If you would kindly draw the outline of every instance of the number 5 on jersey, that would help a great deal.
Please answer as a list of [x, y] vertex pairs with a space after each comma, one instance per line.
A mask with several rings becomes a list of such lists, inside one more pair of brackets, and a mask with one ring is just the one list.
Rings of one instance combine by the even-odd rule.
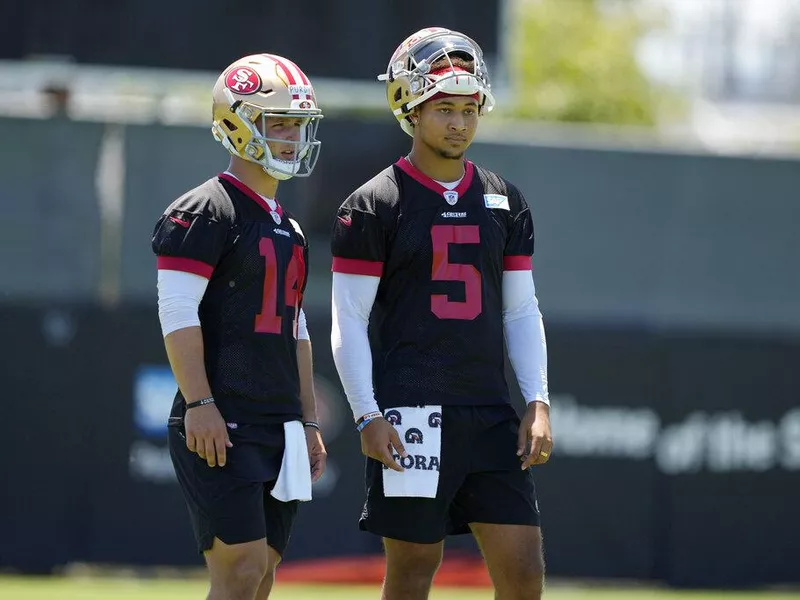
[[449, 263], [449, 248], [451, 244], [480, 244], [480, 231], [478, 225], [434, 225], [431, 230], [433, 249], [433, 257], [431, 277], [433, 281], [452, 281], [463, 282], [465, 289], [465, 301], [454, 301], [449, 299], [447, 294], [432, 294], [431, 299], [431, 311], [440, 319], [473, 320], [482, 312], [482, 283], [481, 274], [475, 266], [468, 264]]

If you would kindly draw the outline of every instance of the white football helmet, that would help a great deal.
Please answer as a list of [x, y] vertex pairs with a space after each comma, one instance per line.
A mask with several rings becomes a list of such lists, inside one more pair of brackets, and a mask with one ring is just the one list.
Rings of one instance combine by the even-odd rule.
[[[261, 165], [269, 175], [279, 180], [311, 175], [318, 158], [321, 142], [316, 139], [316, 131], [323, 112], [317, 107], [314, 90], [307, 76], [290, 60], [271, 54], [258, 54], [241, 58], [225, 69], [218, 79], [213, 90], [213, 135], [232, 155]], [[271, 138], [266, 136], [266, 117], [298, 117], [303, 120], [299, 140], [293, 141]], [[267, 142], [295, 145], [294, 160], [283, 160], [273, 156]]]
[[[438, 93], [450, 95], [477, 95], [481, 113], [492, 110], [494, 103], [487, 69], [481, 48], [475, 41], [462, 33], [439, 27], [432, 27], [420, 30], [405, 40], [394, 52], [385, 73], [378, 76], [379, 80], [387, 82], [387, 98], [389, 105], [402, 128], [408, 135], [413, 136], [413, 124], [408, 117], [414, 107], [430, 99]], [[472, 68], [468, 71], [454, 66], [453, 59], [457, 57], [472, 63]], [[432, 72], [430, 66], [443, 59], [449, 65]]]

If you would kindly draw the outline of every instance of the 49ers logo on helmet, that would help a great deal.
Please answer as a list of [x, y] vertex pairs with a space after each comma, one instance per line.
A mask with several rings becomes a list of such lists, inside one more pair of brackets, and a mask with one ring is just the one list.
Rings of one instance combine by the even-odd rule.
[[244, 95], [253, 94], [261, 90], [262, 84], [261, 79], [257, 72], [251, 69], [243, 67], [237, 67], [228, 72], [225, 79], [225, 86], [237, 94]]

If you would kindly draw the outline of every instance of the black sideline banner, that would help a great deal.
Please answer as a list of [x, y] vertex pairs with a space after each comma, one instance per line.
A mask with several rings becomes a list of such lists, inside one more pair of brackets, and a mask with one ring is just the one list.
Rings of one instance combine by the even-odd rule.
[[[655, 579], [674, 585], [738, 587], [777, 583], [800, 583], [800, 370], [800, 342], [570, 327], [549, 322], [548, 336], [556, 447], [550, 464], [536, 471], [549, 571], [554, 576]], [[127, 307], [111, 312], [89, 307], [5, 307], [0, 308], [4, 410], [0, 431], [9, 454], [3, 462], [3, 492], [0, 496], [0, 566], [38, 573], [72, 561], [144, 565], [199, 564], [185, 510], [166, 451], [164, 423], [174, 389], [163, 348], [154, 308]], [[315, 488], [316, 501], [303, 505], [286, 560], [380, 552], [378, 540], [356, 529], [363, 496], [363, 465], [349, 410], [340, 390], [327, 343], [330, 322], [328, 314], [308, 314], [314, 340], [321, 419], [330, 453], [329, 472]]]

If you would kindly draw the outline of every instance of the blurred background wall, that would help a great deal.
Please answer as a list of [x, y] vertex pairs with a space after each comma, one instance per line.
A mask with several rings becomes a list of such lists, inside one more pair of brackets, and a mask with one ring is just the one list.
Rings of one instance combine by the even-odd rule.
[[[422, 26], [441, 25], [464, 31], [482, 43], [491, 65], [500, 107], [485, 119], [469, 157], [514, 181], [532, 205], [536, 226], [535, 278], [547, 326], [556, 450], [552, 462], [536, 471], [550, 574], [571, 577], [651, 579], [677, 586], [737, 587], [800, 582], [800, 271], [800, 45], [800, 6], [789, 0], [532, 0], [444, 3], [308, 2], [301, 4], [175, 2], [40, 2], [8, 6], [12, 28], [0, 38], [0, 355], [5, 394], [0, 433], [8, 452], [0, 472], [0, 567], [43, 573], [69, 563], [198, 565], [186, 514], [166, 450], [165, 420], [174, 390], [158, 326], [151, 230], [158, 216], [176, 196], [226, 168], [227, 154], [209, 135], [210, 90], [218, 71], [242, 54], [267, 51], [289, 56], [311, 76], [326, 116], [320, 128], [323, 152], [313, 177], [281, 185], [280, 199], [298, 215], [311, 239], [311, 277], [306, 302], [315, 350], [317, 393], [331, 463], [311, 503], [303, 506], [286, 560], [379, 553], [379, 540], [356, 530], [363, 494], [361, 454], [331, 358], [328, 230], [336, 208], [356, 186], [409, 150], [409, 142], [385, 108], [377, 75], [401, 40]], [[453, 538], [449, 548], [475, 553], [471, 541]]]

